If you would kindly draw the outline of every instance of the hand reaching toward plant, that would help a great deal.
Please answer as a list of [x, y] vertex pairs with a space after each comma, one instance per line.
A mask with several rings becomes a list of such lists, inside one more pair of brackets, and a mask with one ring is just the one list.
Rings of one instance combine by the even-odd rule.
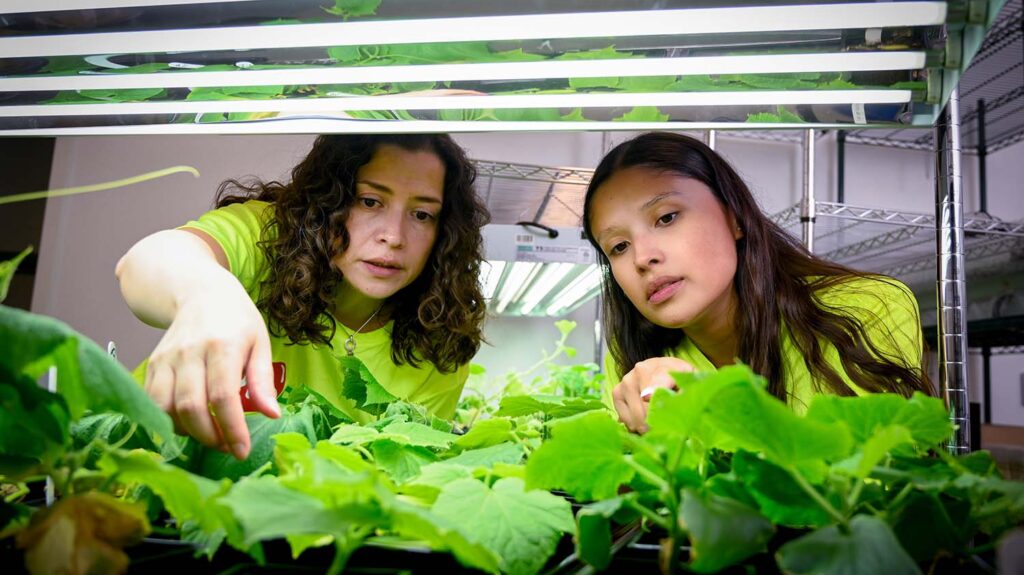
[[134, 246], [118, 264], [117, 273], [126, 302], [140, 319], [157, 327], [167, 326], [167, 331], [151, 355], [145, 379], [146, 391], [160, 407], [170, 414], [178, 430], [193, 436], [204, 445], [231, 453], [240, 460], [248, 456], [250, 439], [244, 416], [239, 390], [242, 377], [246, 378], [252, 404], [256, 410], [270, 417], [278, 417], [280, 412], [273, 383], [270, 341], [263, 318], [239, 282], [227, 269], [226, 258], [214, 240], [194, 231], [170, 230], [147, 237]]
[[657, 388], [676, 389], [676, 383], [670, 372], [694, 372], [693, 366], [684, 360], [672, 357], [656, 357], [639, 362], [621, 380], [613, 391], [614, 406], [620, 419], [631, 432], [644, 433], [649, 429], [646, 422], [649, 400]]

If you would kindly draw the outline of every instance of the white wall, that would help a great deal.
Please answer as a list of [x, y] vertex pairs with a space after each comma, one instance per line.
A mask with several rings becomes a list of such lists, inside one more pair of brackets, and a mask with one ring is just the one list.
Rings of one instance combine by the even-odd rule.
[[[123, 304], [112, 273], [116, 261], [136, 240], [153, 231], [178, 225], [210, 208], [216, 187], [223, 179], [251, 174], [264, 178], [286, 178], [290, 168], [308, 149], [313, 138], [307, 136], [179, 137], [58, 138], [50, 186], [55, 188], [100, 182], [178, 164], [193, 165], [203, 175], [197, 180], [182, 174], [118, 190], [52, 200], [48, 203], [33, 303], [33, 310], [58, 317], [101, 343], [115, 339], [123, 362], [132, 367], [157, 343], [160, 333], [139, 323]], [[847, 144], [846, 200], [849, 204], [933, 213], [934, 207], [933, 158], [931, 153]], [[554, 166], [594, 168], [604, 149], [633, 135], [628, 133], [509, 134], [463, 134], [455, 136], [473, 158]], [[733, 138], [720, 131], [718, 148], [748, 182], [765, 212], [774, 213], [798, 203], [801, 194], [802, 152], [797, 144]], [[551, 321], [501, 317], [490, 322], [485, 332], [495, 347], [485, 347], [477, 358], [492, 374], [529, 366], [556, 335]], [[1024, 202], [1020, 202], [1020, 182], [1024, 181], [1024, 142], [989, 156], [989, 211], [1009, 220], [1024, 219]], [[1019, 377], [1024, 368], [1024, 356], [1002, 356], [992, 363], [994, 422], [1024, 426]], [[836, 176], [834, 136], [818, 138], [816, 176], [818, 199], [835, 200]], [[589, 328], [593, 321], [591, 306], [583, 306], [575, 318], [580, 324], [572, 340], [580, 352], [579, 361], [592, 361]], [[969, 212], [977, 209], [976, 165], [969, 155], [964, 162], [965, 208]], [[980, 368], [972, 364], [972, 384], [980, 386]]]

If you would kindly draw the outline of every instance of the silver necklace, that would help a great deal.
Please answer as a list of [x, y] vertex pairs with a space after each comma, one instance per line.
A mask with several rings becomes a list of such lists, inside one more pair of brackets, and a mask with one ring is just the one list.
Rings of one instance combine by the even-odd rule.
[[383, 307], [383, 301], [369, 318], [354, 332], [348, 336], [343, 345], [343, 346], [346, 351], [348, 356], [354, 356], [354, 352], [356, 348], [355, 335], [361, 332], [361, 330], [373, 320]]

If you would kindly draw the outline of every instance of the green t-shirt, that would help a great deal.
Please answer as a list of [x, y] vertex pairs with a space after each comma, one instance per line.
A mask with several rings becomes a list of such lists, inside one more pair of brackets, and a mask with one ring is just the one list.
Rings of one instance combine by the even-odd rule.
[[[398, 398], [425, 406], [432, 414], [448, 419], [452, 417], [469, 372], [468, 365], [462, 365], [453, 373], [443, 374], [426, 361], [415, 368], [408, 365], [396, 365], [391, 358], [391, 332], [394, 322], [389, 322], [383, 328], [355, 335], [355, 356], [363, 362], [370, 372], [387, 391]], [[273, 218], [273, 205], [254, 200], [213, 210], [186, 224], [181, 228], [201, 230], [217, 241], [226, 254], [230, 271], [240, 282], [255, 303], [258, 299], [260, 284], [268, 275], [269, 267], [264, 252], [257, 244], [267, 223]], [[314, 344], [295, 345], [286, 337], [270, 336], [273, 360], [277, 379], [283, 377], [285, 384], [293, 388], [307, 386], [321, 394], [356, 421], [365, 422], [373, 419], [371, 415], [358, 409], [353, 402], [342, 395], [343, 371], [337, 358], [346, 353], [343, 345], [348, 336], [339, 326], [332, 340], [333, 348]], [[137, 375], [146, 373], [144, 364], [136, 370]], [[276, 233], [271, 226], [269, 234]]]
[[[920, 368], [923, 350], [922, 334], [917, 303], [912, 293], [904, 284], [892, 279], [852, 278], [846, 282], [818, 292], [818, 298], [823, 306], [842, 308], [863, 324], [866, 335], [886, 358], [908, 367]], [[785, 378], [791, 406], [797, 413], [804, 413], [816, 391], [809, 371], [802, 355], [790, 337], [788, 330], [784, 328], [781, 343]], [[680, 345], [669, 354], [688, 362], [698, 371], [713, 371], [717, 369], [689, 338], [684, 337]], [[835, 345], [822, 340], [822, 350], [826, 361], [859, 396], [867, 393], [852, 382], [844, 370]], [[616, 364], [609, 353], [605, 360], [606, 373], [612, 386], [618, 383]]]

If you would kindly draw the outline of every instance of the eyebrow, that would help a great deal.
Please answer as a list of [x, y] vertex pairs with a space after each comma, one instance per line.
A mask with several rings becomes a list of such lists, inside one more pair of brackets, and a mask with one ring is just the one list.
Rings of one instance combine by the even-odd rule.
[[[394, 195], [394, 191], [389, 187], [383, 184], [370, 180], [361, 179], [356, 181], [357, 184], [363, 184], [375, 189], [376, 190], [390, 195]], [[423, 203], [428, 203], [442, 205], [441, 201], [434, 197], [426, 196], [414, 196], [413, 199]]]
[[[658, 195], [645, 202], [641, 207], [642, 210], [646, 210], [656, 205], [660, 202], [671, 197], [683, 195], [679, 192], [675, 191], [670, 191]], [[613, 226], [603, 230], [596, 235], [596, 240], [600, 243], [604, 237], [610, 233], [618, 230], [618, 227]]]

